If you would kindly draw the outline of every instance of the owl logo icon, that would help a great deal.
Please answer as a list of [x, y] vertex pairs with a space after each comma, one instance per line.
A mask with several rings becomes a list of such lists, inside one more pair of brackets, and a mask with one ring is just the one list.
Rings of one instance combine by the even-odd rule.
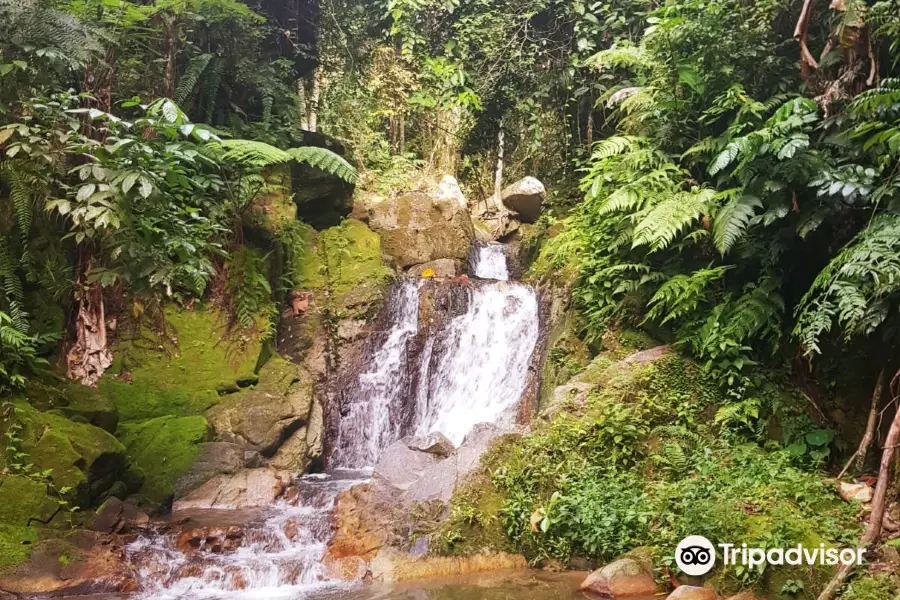
[[713, 545], [706, 537], [693, 535], [685, 538], [677, 545], [675, 553], [676, 564], [685, 574], [693, 576], [701, 576], [711, 571], [715, 563], [715, 550]]

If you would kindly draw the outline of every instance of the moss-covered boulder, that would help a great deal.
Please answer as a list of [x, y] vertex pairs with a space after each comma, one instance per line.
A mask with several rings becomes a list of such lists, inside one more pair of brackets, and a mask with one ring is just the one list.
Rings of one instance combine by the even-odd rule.
[[204, 442], [209, 441], [211, 437], [206, 418], [198, 415], [183, 417], [167, 415], [139, 422], [124, 423], [120, 427], [119, 435], [131, 459], [145, 477], [139, 491], [140, 495], [154, 503], [163, 503], [172, 497], [174, 490], [174, 482], [181, 476], [189, 471]]
[[319, 237], [319, 245], [324, 264], [330, 294], [336, 316], [340, 318], [353, 318], [372, 314], [384, 297], [386, 286], [394, 272], [382, 263], [382, 246], [380, 237], [359, 220], [347, 219], [338, 226], [330, 228], [322, 232]]
[[235, 391], [256, 381], [255, 369], [261, 350], [261, 341], [249, 333], [245, 339], [222, 340], [225, 317], [212, 308], [199, 307], [189, 310], [171, 305], [164, 310], [164, 325], [157, 327], [144, 326], [136, 335], [122, 333], [113, 349], [114, 363], [98, 384], [98, 390], [117, 406], [121, 422], [131, 422], [165, 416], [187, 416], [200, 414], [218, 402], [220, 393]]
[[256, 195], [251, 202], [249, 214], [250, 224], [259, 228], [270, 234], [277, 234], [295, 220], [297, 215], [297, 207], [292, 197], [291, 166], [286, 164], [268, 167], [263, 174], [266, 180], [267, 185], [264, 191]]
[[36, 527], [10, 524], [0, 521], [0, 574], [28, 560], [31, 554], [31, 548], [38, 538], [38, 531]]
[[115, 432], [119, 418], [117, 408], [110, 398], [89, 387], [67, 380], [51, 380], [49, 376], [43, 380], [35, 379], [30, 380], [21, 396], [25, 401], [42, 411], [53, 410], [76, 422], [87, 423], [101, 428], [111, 433]]
[[49, 523], [60, 509], [58, 498], [51, 497], [52, 492], [47, 483], [41, 482], [34, 478], [18, 475], [7, 475], [0, 478], [0, 522], [6, 525], [22, 527]]
[[[23, 454], [22, 462], [32, 465], [28, 470], [34, 473], [46, 475], [57, 490], [69, 490], [63, 495], [81, 506], [89, 506], [103, 499], [116, 482], [124, 476], [127, 463], [124, 446], [107, 431], [86, 423], [76, 422], [55, 411], [42, 412], [23, 402], [17, 402], [11, 415], [2, 424], [4, 432], [15, 422], [20, 427], [14, 449]], [[0, 460], [0, 468], [10, 468], [9, 440], [5, 438], [1, 444], [4, 451]]]

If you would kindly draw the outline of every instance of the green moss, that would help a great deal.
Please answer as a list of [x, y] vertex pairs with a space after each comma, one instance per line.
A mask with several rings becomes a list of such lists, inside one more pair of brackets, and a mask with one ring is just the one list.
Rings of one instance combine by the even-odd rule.
[[355, 219], [347, 219], [338, 226], [327, 229], [320, 234], [318, 244], [325, 267], [332, 300], [337, 317], [360, 317], [371, 311], [383, 299], [386, 285], [393, 275], [392, 271], [382, 263], [380, 237], [363, 223]]
[[47, 377], [43, 380], [35, 378], [30, 379], [25, 390], [18, 398], [27, 402], [42, 411], [55, 410], [74, 421], [94, 425], [114, 434], [118, 421], [118, 412], [112, 401], [95, 389], [66, 380]]
[[140, 340], [122, 340], [113, 349], [114, 363], [98, 384], [99, 391], [110, 399], [118, 409], [121, 421], [129, 422], [169, 415], [186, 416], [201, 414], [219, 401], [218, 391], [236, 388], [238, 382], [255, 381], [254, 373], [261, 346], [259, 339], [250, 337], [235, 344], [221, 340], [223, 317], [211, 309], [197, 308], [190, 310], [170, 306], [165, 309], [166, 332], [163, 336], [145, 327]]
[[251, 202], [250, 220], [252, 224], [270, 233], [277, 233], [296, 219], [297, 207], [293, 199], [291, 189], [292, 185], [291, 176], [291, 170], [289, 165], [279, 165], [265, 169], [263, 174], [269, 186], [264, 193], [258, 194]]
[[180, 417], [169, 415], [137, 423], [125, 423], [120, 428], [120, 436], [134, 465], [143, 471], [146, 477], [139, 492], [151, 501], [160, 503], [165, 501], [173, 494], [173, 482], [190, 469], [199, 449], [198, 444], [208, 440], [208, 427], [207, 420], [201, 416]]
[[5, 572], [12, 568], [28, 561], [31, 555], [31, 549], [38, 537], [38, 532], [35, 527], [14, 525], [0, 522], [0, 573]]
[[[589, 387], [580, 404], [561, 408], [550, 421], [536, 421], [530, 434], [496, 444], [483, 458], [478, 473], [459, 488], [451, 501], [451, 516], [440, 532], [438, 552], [452, 554], [513, 549], [535, 561], [551, 558], [566, 561], [574, 557], [605, 563], [638, 546], [657, 548], [657, 566], [687, 534], [703, 535], [714, 541], [772, 547], [848, 545], [859, 534], [854, 507], [841, 501], [820, 476], [794, 467], [787, 453], [724, 438], [708, 415], [726, 400], [697, 364], [675, 353], [635, 355], [619, 345], [595, 360], [577, 378]], [[775, 597], [788, 579], [804, 580], [807, 590], [819, 591], [833, 571], [823, 567], [770, 567], [761, 573], [719, 568], [711, 581], [724, 595], [750, 587]], [[610, 355], [627, 355], [615, 362]]]
[[318, 290], [326, 287], [325, 266], [317, 246], [318, 233], [309, 225], [298, 220], [292, 227], [290, 254], [290, 264], [291, 278], [294, 289]]
[[22, 426], [19, 447], [27, 456], [27, 461], [33, 464], [33, 471], [37, 473], [49, 472], [49, 478], [58, 489], [66, 487], [71, 489], [70, 497], [83, 506], [99, 498], [124, 470], [125, 460], [125, 450], [121, 443], [108, 432], [92, 425], [73, 421], [55, 411], [41, 412], [22, 401], [15, 404], [15, 417]]
[[47, 485], [31, 478], [19, 475], [8, 475], [0, 478], [0, 523], [13, 526], [24, 527], [37, 523], [48, 523], [58, 511], [60, 507], [58, 501], [50, 496], [50, 491]]

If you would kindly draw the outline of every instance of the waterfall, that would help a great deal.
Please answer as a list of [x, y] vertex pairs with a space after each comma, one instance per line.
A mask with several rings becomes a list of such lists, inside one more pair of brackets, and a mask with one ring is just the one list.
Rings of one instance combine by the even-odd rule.
[[426, 379], [422, 382], [416, 400], [418, 410], [415, 433], [421, 436], [437, 430], [458, 446], [475, 424], [486, 422], [504, 426], [513, 424], [514, 410], [524, 391], [528, 366], [538, 335], [538, 303], [534, 292], [530, 287], [517, 283], [477, 284], [471, 291], [468, 311], [452, 320], [433, 342], [441, 351], [431, 353]]
[[476, 252], [472, 261], [472, 266], [475, 276], [482, 279], [489, 279], [507, 281], [509, 277], [504, 246], [497, 243], [476, 246]]
[[[275, 505], [246, 513], [242, 511], [210, 510], [191, 515], [191, 527], [201, 527], [206, 518], [214, 525], [199, 533], [160, 524], [155, 532], [141, 537], [126, 548], [129, 559], [140, 566], [139, 579], [143, 595], [148, 599], [199, 600], [229, 598], [300, 598], [320, 588], [346, 585], [330, 579], [321, 561], [332, 532], [329, 516], [340, 493], [367, 479], [383, 450], [403, 436], [440, 432], [458, 446], [477, 424], [487, 422], [503, 427], [511, 426], [527, 382], [528, 367], [539, 335], [538, 302], [532, 287], [509, 281], [503, 247], [494, 243], [475, 248], [472, 267], [479, 281], [403, 279], [392, 285], [380, 321], [381, 329], [372, 335], [359, 373], [341, 391], [339, 416], [327, 473], [300, 476]], [[240, 523], [239, 532], [232, 532], [227, 523]], [[185, 545], [184, 535], [193, 536], [193, 545]]]
[[407, 343], [418, 332], [419, 284], [417, 280], [404, 280], [394, 286], [388, 296], [389, 320], [389, 331], [381, 346], [376, 349], [369, 361], [368, 369], [358, 376], [358, 382], [350, 389], [354, 397], [349, 401], [347, 413], [341, 416], [335, 448], [331, 461], [332, 465], [347, 467], [373, 466], [379, 451], [401, 436], [401, 422], [396, 417], [397, 408], [402, 402], [405, 395], [408, 377]]

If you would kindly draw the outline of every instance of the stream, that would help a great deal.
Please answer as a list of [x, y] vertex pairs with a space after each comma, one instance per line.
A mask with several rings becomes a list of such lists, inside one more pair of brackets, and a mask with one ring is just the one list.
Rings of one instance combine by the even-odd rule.
[[[525, 387], [528, 367], [539, 335], [538, 300], [532, 287], [509, 280], [503, 246], [497, 243], [475, 247], [471, 267], [477, 278], [463, 290], [460, 310], [444, 326], [420, 332], [420, 297], [424, 281], [404, 278], [393, 285], [387, 300], [385, 334], [369, 351], [365, 366], [347, 395], [325, 473], [300, 475], [274, 505], [252, 511], [212, 510], [176, 513], [173, 518], [190, 518], [193, 527], [208, 525], [213, 532], [197, 546], [187, 548], [163, 524], [126, 547], [128, 559], [139, 566], [140, 598], [159, 600], [256, 599], [342, 598], [433, 599], [539, 600], [566, 597], [578, 586], [569, 579], [519, 573], [508, 577], [479, 576], [477, 585], [470, 579], [408, 586], [354, 588], [354, 584], [330, 578], [321, 560], [332, 534], [331, 512], [339, 494], [369, 479], [382, 451], [403, 436], [440, 432], [458, 447], [477, 424], [490, 423], [502, 429], [511, 428]], [[424, 338], [421, 353], [407, 351], [414, 337]], [[436, 280], [435, 285], [453, 285]]]

